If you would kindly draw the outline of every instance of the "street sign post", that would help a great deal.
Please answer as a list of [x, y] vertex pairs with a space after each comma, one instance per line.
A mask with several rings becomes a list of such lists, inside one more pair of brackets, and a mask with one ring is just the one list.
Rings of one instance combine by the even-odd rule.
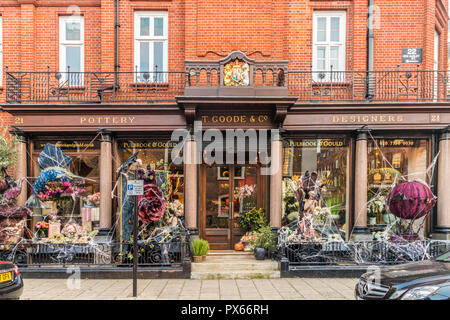
[[[137, 274], [138, 252], [137, 240], [138, 236], [138, 196], [142, 196], [144, 193], [144, 185], [143, 180], [128, 180], [127, 185], [127, 196], [135, 196], [134, 203], [134, 208], [135, 214], [134, 212], [133, 233], [133, 297], [137, 297]], [[134, 176], [137, 177], [137, 171]]]

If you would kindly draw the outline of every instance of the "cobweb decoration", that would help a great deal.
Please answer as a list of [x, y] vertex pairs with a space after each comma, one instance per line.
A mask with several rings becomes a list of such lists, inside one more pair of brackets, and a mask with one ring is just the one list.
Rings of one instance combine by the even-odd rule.
[[[376, 149], [380, 154], [382, 159], [380, 165], [383, 170], [390, 173], [393, 178], [391, 182], [382, 187], [370, 190], [371, 195], [366, 204], [368, 209], [380, 204], [386, 208], [383, 212], [383, 219], [386, 225], [383, 231], [373, 231], [366, 240], [357, 240], [353, 238], [353, 229], [347, 227], [345, 234], [331, 217], [330, 213], [333, 209], [333, 205], [319, 206], [309, 215], [308, 228], [305, 228], [305, 215], [299, 214], [298, 219], [281, 228], [278, 233], [278, 243], [280, 254], [286, 257], [293, 265], [297, 264], [312, 265], [316, 264], [361, 265], [374, 264], [378, 265], [395, 264], [416, 261], [427, 260], [447, 251], [450, 246], [450, 241], [444, 240], [420, 239], [420, 232], [424, 230], [425, 218], [418, 220], [419, 216], [415, 214], [410, 220], [397, 217], [390, 211], [386, 199], [395, 187], [402, 184], [419, 184], [428, 190], [433, 188], [434, 171], [436, 166], [439, 152], [428, 167], [406, 174], [402, 174], [395, 169], [383, 153], [375, 138], [370, 135]], [[302, 179], [308, 180], [308, 175], [306, 171], [299, 184], [292, 182], [286, 183], [284, 187], [294, 194], [301, 188]], [[427, 205], [425, 209], [418, 211], [424, 215], [428, 214], [436, 199], [430, 190], [425, 201]], [[310, 190], [320, 194], [321, 184], [317, 181], [309, 179], [311, 183]], [[358, 225], [359, 215], [356, 211], [354, 225]]]
[[44, 147], [40, 154], [38, 158], [38, 162], [41, 169], [44, 169], [52, 167], [68, 168], [68, 167], [72, 161], [72, 158], [64, 154], [60, 147], [54, 145], [49, 143], [47, 143]]

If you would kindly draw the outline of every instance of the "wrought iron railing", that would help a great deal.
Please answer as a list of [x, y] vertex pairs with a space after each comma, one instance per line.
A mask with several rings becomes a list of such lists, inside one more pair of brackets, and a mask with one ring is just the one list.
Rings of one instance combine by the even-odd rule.
[[[6, 72], [6, 103], [15, 104], [33, 103], [40, 104], [101, 103], [129, 103], [146, 104], [174, 102], [176, 96], [204, 94], [206, 88], [222, 88], [221, 78], [217, 70], [215, 76], [201, 69], [195, 72], [191, 71], [175, 72], [50, 72]], [[256, 73], [250, 86], [261, 90], [261, 94], [286, 95], [297, 97], [299, 103], [362, 102], [384, 103], [393, 102], [449, 102], [449, 71], [425, 71], [421, 70], [407, 71], [398, 70], [392, 71], [290, 71], [286, 72], [282, 70], [271, 74], [263, 73], [261, 80]], [[248, 87], [242, 86], [242, 95], [248, 95]]]
[[[21, 243], [15, 244], [0, 244], [0, 260], [13, 261], [20, 267], [34, 267], [57, 266], [63, 267], [75, 265], [78, 266], [122, 266], [120, 267], [132, 266], [133, 262], [133, 246], [129, 243], [112, 242], [108, 243], [34, 243], [30, 241], [22, 241]], [[190, 260], [190, 246], [189, 241], [171, 241], [160, 243], [138, 241], [138, 266], [143, 267], [173, 267], [180, 266], [186, 260]]]
[[286, 257], [290, 266], [303, 265], [366, 265], [370, 264], [381, 265], [397, 264], [415, 261], [427, 260], [438, 256], [450, 250], [450, 241], [438, 241], [426, 240], [424, 241], [405, 242], [377, 241], [353, 241], [347, 242], [307, 241], [284, 244], [279, 248], [279, 258]]
[[147, 104], [173, 102], [176, 96], [183, 95], [185, 84], [185, 72], [179, 72], [54, 72], [6, 72], [6, 103], [64, 104], [89, 103], [143, 103]]
[[442, 102], [449, 101], [448, 93], [449, 85], [449, 71], [424, 71], [420, 70], [410, 71], [375, 71], [371, 72], [363, 71], [290, 71], [287, 75], [287, 83], [290, 95], [298, 97], [298, 102], [414, 102], [418, 103], [425, 102]]

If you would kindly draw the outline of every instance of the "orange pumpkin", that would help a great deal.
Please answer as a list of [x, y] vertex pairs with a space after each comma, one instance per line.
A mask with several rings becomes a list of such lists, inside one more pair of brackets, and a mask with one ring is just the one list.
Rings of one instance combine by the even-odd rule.
[[243, 251], [244, 249], [244, 245], [240, 242], [238, 243], [236, 243], [234, 247], [235, 250], [238, 251]]

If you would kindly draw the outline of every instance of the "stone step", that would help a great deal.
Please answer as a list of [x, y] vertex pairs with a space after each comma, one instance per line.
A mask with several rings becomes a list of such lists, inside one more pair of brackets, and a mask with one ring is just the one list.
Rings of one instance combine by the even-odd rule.
[[212, 261], [208, 261], [197, 263], [192, 263], [191, 268], [192, 272], [208, 272], [247, 271], [274, 271], [278, 270], [278, 262], [269, 260], [263, 261], [258, 261], [253, 259], [249, 261], [224, 261], [218, 262]]
[[213, 262], [217, 263], [224, 262], [234, 262], [238, 263], [243, 262], [253, 262], [258, 261], [252, 256], [207, 256], [205, 261], [203, 262]]
[[191, 272], [191, 279], [206, 280], [232, 279], [273, 279], [280, 278], [280, 271], [223, 271], [221, 272], [216, 272], [212, 273], [206, 272]]

